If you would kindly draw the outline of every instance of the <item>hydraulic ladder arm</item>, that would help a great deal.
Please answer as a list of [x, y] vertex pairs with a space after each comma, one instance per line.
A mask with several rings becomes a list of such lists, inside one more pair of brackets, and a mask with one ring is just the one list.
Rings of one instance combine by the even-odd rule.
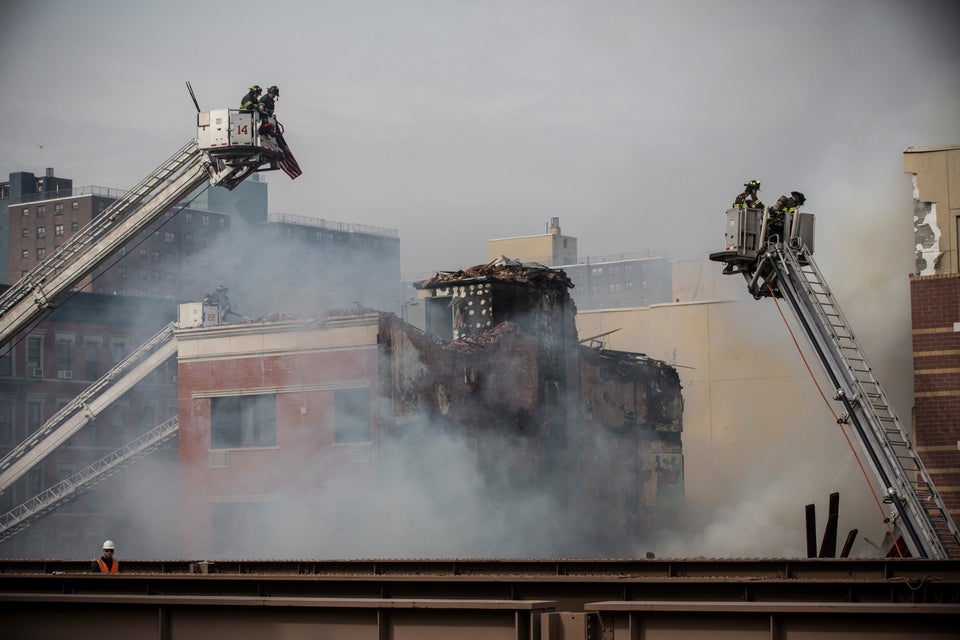
[[[837, 421], [848, 426], [866, 457], [873, 473], [875, 490], [892, 509], [890, 519], [915, 557], [946, 559], [960, 557], [960, 535], [944, 503], [857, 341], [850, 326], [811, 255], [813, 221], [811, 214], [799, 214], [788, 221], [785, 242], [778, 238], [762, 243], [763, 234], [758, 232], [752, 240], [739, 232], [740, 222], [753, 233], [764, 227], [759, 218], [762, 212], [728, 214], [728, 224], [738, 229], [732, 233], [728, 230], [727, 250], [710, 256], [711, 260], [727, 262], [725, 273], [742, 273], [754, 298], [773, 296], [787, 300], [834, 388], [836, 400], [843, 406]], [[745, 241], [731, 243], [731, 236]], [[803, 224], [800, 216], [809, 216]], [[803, 229], [809, 232], [805, 242]]]
[[206, 182], [232, 189], [260, 167], [275, 169], [284, 154], [273, 137], [259, 134], [257, 115], [231, 108], [198, 113], [198, 135], [152, 172], [147, 177], [73, 235], [49, 257], [26, 274], [0, 297], [0, 345], [4, 344], [52, 305], [60, 295], [73, 288], [124, 244]]

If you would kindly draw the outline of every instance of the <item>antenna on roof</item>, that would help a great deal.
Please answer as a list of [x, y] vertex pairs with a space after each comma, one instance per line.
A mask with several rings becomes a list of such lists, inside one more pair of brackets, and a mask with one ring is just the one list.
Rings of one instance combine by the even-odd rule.
[[198, 102], [193, 90], [190, 82], [186, 80], [186, 85], [198, 113], [202, 112], [201, 111]]

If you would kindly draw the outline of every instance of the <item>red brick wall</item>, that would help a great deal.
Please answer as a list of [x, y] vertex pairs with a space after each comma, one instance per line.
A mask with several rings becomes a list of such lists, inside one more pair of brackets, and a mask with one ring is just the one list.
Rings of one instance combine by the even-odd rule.
[[[377, 353], [374, 347], [361, 349], [189, 363], [179, 365], [179, 455], [181, 474], [182, 551], [187, 554], [206, 554], [211, 547], [211, 496], [276, 496], [305, 495], [331, 477], [349, 478], [351, 487], [361, 494], [374, 482], [378, 441], [376, 401], [377, 395]], [[193, 397], [195, 392], [278, 388], [276, 421], [277, 443], [275, 447], [229, 450], [229, 467], [210, 468], [210, 397]], [[371, 440], [369, 463], [350, 464], [348, 447], [334, 447], [334, 390], [299, 390], [295, 387], [340, 384], [369, 384], [371, 389]]]
[[960, 521], [960, 420], [960, 331], [955, 331], [954, 324], [960, 322], [960, 274], [938, 275], [911, 278], [911, 293], [915, 404], [914, 412], [915, 442], [925, 466], [956, 522]]

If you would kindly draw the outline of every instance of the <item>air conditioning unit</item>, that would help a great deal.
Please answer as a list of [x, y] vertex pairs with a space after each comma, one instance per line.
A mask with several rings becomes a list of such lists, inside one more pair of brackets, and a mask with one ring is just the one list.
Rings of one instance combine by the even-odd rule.
[[31, 377], [42, 378], [43, 376], [43, 369], [41, 368], [32, 368], [30, 371], [30, 375]]
[[72, 370], [59, 370], [58, 373], [58, 378], [63, 379], [72, 379]]

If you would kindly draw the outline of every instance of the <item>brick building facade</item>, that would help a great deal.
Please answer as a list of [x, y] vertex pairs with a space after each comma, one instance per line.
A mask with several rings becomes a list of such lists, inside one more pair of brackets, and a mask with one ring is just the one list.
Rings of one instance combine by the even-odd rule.
[[914, 221], [916, 256], [916, 272], [911, 278], [911, 294], [914, 395], [914, 441], [925, 466], [956, 524], [960, 521], [960, 259], [960, 154], [960, 144], [931, 147], [909, 147], [904, 150], [904, 170], [912, 175], [914, 188]]
[[916, 448], [922, 458], [926, 469], [941, 495], [955, 522], [960, 521], [960, 314], [960, 274], [943, 274], [911, 278], [912, 319], [914, 364], [914, 436]]
[[642, 356], [579, 346], [563, 272], [517, 267], [484, 274], [469, 272], [442, 276], [425, 288], [440, 305], [450, 305], [448, 339], [424, 333], [389, 313], [360, 311], [313, 320], [280, 320], [178, 330], [179, 362], [181, 553], [189, 556], [324, 557], [459, 555], [473, 557], [551, 553], [565, 556], [635, 554], [661, 514], [682, 501], [682, 400], [676, 370]]

